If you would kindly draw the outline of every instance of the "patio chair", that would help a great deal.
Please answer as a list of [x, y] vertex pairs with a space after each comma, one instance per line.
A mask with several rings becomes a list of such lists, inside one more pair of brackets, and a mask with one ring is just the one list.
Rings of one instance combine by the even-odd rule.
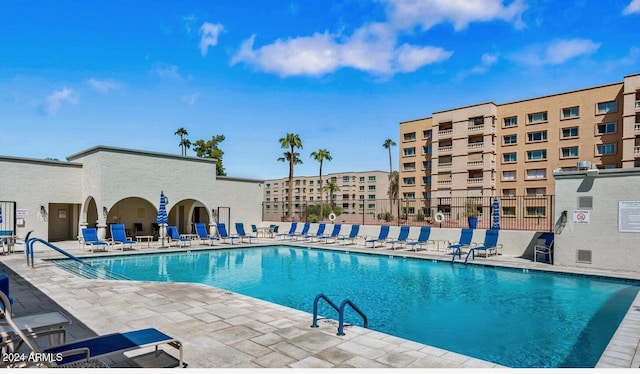
[[101, 251], [106, 251], [107, 242], [102, 241], [98, 239], [97, 232], [96, 228], [82, 228], [83, 243], [89, 245], [92, 252]]
[[224, 243], [225, 240], [230, 240], [231, 244], [234, 245], [233, 241], [234, 239], [238, 239], [240, 238], [236, 235], [229, 235], [227, 232], [226, 227], [224, 223], [218, 223], [216, 227], [217, 227], [217, 231], [219, 239]]
[[461, 257], [461, 252], [462, 248], [469, 247], [476, 244], [472, 243], [473, 229], [467, 228], [462, 228], [461, 233], [459, 240], [448, 246], [447, 249], [452, 249], [452, 262], [454, 261], [457, 253], [459, 260]]
[[287, 237], [291, 238], [295, 235], [295, 231], [297, 228], [297, 222], [292, 222], [289, 231], [286, 233], [275, 234], [275, 238], [282, 237], [282, 239], [286, 239]]
[[326, 224], [324, 223], [319, 223], [317, 231], [315, 234], [309, 234], [304, 236], [305, 241], [307, 239], [309, 239], [312, 243], [315, 238], [319, 239], [324, 235], [325, 227], [326, 229]]
[[431, 230], [431, 226], [422, 226], [417, 240], [415, 241], [409, 241], [406, 243], [407, 247], [411, 247], [415, 253], [418, 249], [421, 249], [422, 245], [426, 245], [429, 242], [434, 242], [431, 240], [429, 240]]
[[553, 233], [546, 233], [545, 243], [542, 245], [534, 245], [534, 262], [538, 262], [537, 261], [538, 254], [544, 254], [546, 260], [549, 264], [553, 264], [553, 251], [554, 237]]
[[[169, 336], [154, 328], [104, 335], [51, 347], [41, 350], [32, 339], [47, 335], [48, 332], [34, 333], [25, 333], [19, 326], [12, 317], [10, 302], [5, 294], [0, 291], [0, 315], [15, 332], [15, 336], [2, 342], [3, 353], [5, 348], [20, 342], [27, 346], [34, 355], [24, 354], [25, 361], [0, 362], [0, 366], [13, 367], [31, 366], [50, 367], [108, 367], [104, 363], [98, 360], [99, 357], [118, 353], [122, 353], [136, 349], [155, 346], [156, 355], [160, 354], [158, 348], [161, 344], [167, 344], [179, 351], [179, 367], [183, 367], [183, 346], [180, 341]], [[59, 331], [51, 331], [51, 332], [59, 335]]]
[[478, 246], [474, 246], [470, 247], [464, 262], [467, 263], [469, 256], [472, 256], [472, 259], [475, 259], [476, 252], [484, 251], [486, 257], [490, 257], [492, 250], [497, 256], [498, 252], [498, 249], [502, 247], [498, 242], [499, 229], [490, 229], [485, 231], [485, 238], [483, 244]]
[[213, 242], [219, 240], [218, 237], [210, 235], [207, 231], [205, 223], [194, 223], [195, 230], [199, 240], [201, 241], [201, 245], [204, 241], [207, 241], [209, 245], [213, 245]]
[[112, 243], [114, 246], [119, 244], [122, 245], [122, 250], [129, 249], [134, 250], [133, 246], [137, 243], [131, 240], [131, 238], [126, 236], [126, 233], [124, 224], [110, 224], [111, 237]]
[[340, 237], [336, 240], [336, 244], [338, 241], [342, 242], [342, 245], [347, 245], [346, 241], [350, 241], [349, 245], [350, 244], [355, 244], [355, 242], [358, 237], [358, 236], [360, 225], [356, 224], [353, 224], [351, 228], [349, 235]]
[[236, 224], [235, 222], [236, 233], [239, 238], [241, 243], [242, 243], [244, 239], [248, 239], [250, 245], [251, 243], [251, 239], [256, 239], [257, 241], [257, 236], [254, 236], [246, 234], [243, 223], [237, 222]]
[[393, 250], [397, 249], [395, 247], [396, 244], [400, 246], [397, 248], [401, 248], [403, 244], [406, 244], [409, 234], [410, 230], [410, 226], [402, 226], [401, 225], [399, 234], [397, 239], [389, 240], [388, 239], [385, 243], [391, 244], [391, 249]]
[[318, 239], [323, 239], [325, 240], [325, 244], [328, 244], [328, 242], [331, 238], [335, 242], [338, 238], [340, 235], [341, 228], [341, 224], [339, 223], [334, 225], [333, 229], [330, 235], [324, 235]]
[[10, 294], [10, 290], [9, 277], [6, 273], [2, 273], [1, 275], [0, 273], [0, 292], [4, 293], [7, 297], [10, 302], [10, 304], [13, 304], [13, 299]]
[[278, 232], [279, 226], [275, 224], [270, 224], [267, 232], [270, 238], [274, 238], [274, 236], [278, 234]]
[[373, 244], [371, 248], [376, 248], [376, 243], [380, 242], [384, 247], [384, 244], [387, 239], [389, 232], [389, 225], [381, 225], [379, 234], [377, 238], [365, 240], [365, 247], [367, 247], [367, 244], [369, 243]]
[[302, 229], [299, 233], [295, 233], [293, 234], [292, 239], [295, 238], [297, 241], [298, 239], [299, 238], [303, 238], [307, 235], [310, 228], [310, 224], [309, 222], [305, 222]]
[[176, 242], [180, 248], [181, 246], [191, 245], [191, 239], [182, 237], [179, 233], [177, 227], [175, 226], [168, 226], [166, 227], [167, 235], [170, 240], [169, 244], [170, 246], [172, 242]]

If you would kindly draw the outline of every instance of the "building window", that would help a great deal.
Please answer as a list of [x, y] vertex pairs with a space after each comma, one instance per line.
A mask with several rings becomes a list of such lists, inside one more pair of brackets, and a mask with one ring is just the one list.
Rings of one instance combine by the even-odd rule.
[[423, 199], [430, 199], [431, 197], [431, 192], [423, 192], [422, 195], [423, 195]]
[[617, 128], [616, 123], [614, 122], [611, 122], [607, 123], [601, 123], [597, 124], [596, 129], [596, 134], [600, 134], [615, 133]]
[[415, 147], [412, 147], [408, 148], [404, 148], [403, 151], [404, 156], [412, 156], [416, 154], [415, 151]]
[[375, 194], [370, 194], [369, 196], [368, 194], [368, 199], [371, 200], [375, 200], [376, 196]]
[[432, 179], [431, 176], [424, 176], [423, 179], [423, 183], [424, 185], [428, 185], [431, 184]]
[[547, 121], [547, 112], [545, 111], [543, 112], [531, 113], [527, 115], [528, 121], [529, 124], [545, 122]]
[[512, 145], [517, 144], [517, 135], [515, 134], [511, 134], [513, 135], [504, 135], [503, 138], [503, 145]]
[[405, 199], [415, 199], [415, 193], [411, 192], [409, 193], [403, 193], [404, 200]]
[[547, 158], [547, 151], [545, 150], [535, 150], [531, 151], [527, 151], [527, 161], [535, 161], [546, 160]]
[[423, 138], [427, 139], [432, 137], [432, 130], [424, 130], [423, 133]]
[[413, 177], [406, 177], [408, 178], [403, 178], [403, 183], [406, 185], [414, 185], [415, 183], [415, 178]]
[[536, 206], [534, 207], [526, 207], [526, 216], [535, 216], [533, 217], [540, 216], [545, 216], [546, 211], [545, 207]]
[[406, 171], [414, 171], [416, 169], [415, 162], [411, 162], [409, 163], [403, 163], [403, 169]]
[[432, 146], [428, 145], [430, 146], [423, 146], [423, 154], [431, 154], [432, 152]]
[[364, 191], [365, 190], [365, 186], [359, 186], [359, 191]]
[[516, 208], [514, 207], [502, 207], [502, 215], [505, 216], [510, 216], [515, 217], [516, 215]]
[[616, 145], [614, 144], [602, 144], [596, 146], [596, 151], [597, 155], [608, 155], [615, 154], [616, 152]]
[[423, 168], [426, 169], [431, 169], [432, 165], [432, 162], [430, 161], [423, 161]]
[[611, 112], [616, 112], [617, 110], [617, 105], [616, 101], [611, 101], [607, 102], [602, 102], [597, 104], [597, 114], [603, 114]]
[[349, 176], [343, 176], [342, 180], [344, 181], [342, 182], [349, 182]]
[[365, 177], [361, 176], [360, 178], [359, 176], [359, 182], [365, 182]]
[[484, 124], [484, 117], [480, 116], [479, 117], [475, 117], [469, 118], [468, 126], [479, 126]]
[[376, 209], [376, 204], [374, 203], [370, 204], [367, 205], [368, 209]]
[[503, 119], [503, 127], [516, 127], [517, 125], [517, 116], [513, 116], [511, 117], [507, 117]]
[[376, 185], [369, 185], [368, 188], [369, 191], [375, 191], [376, 189]]
[[410, 132], [412, 133], [407, 133], [403, 135], [403, 140], [406, 141], [412, 141], [416, 140], [416, 133], [414, 132]]
[[365, 198], [365, 195], [359, 195], [359, 199], [362, 200], [366, 199]]
[[565, 147], [561, 148], [561, 158], [574, 158], [578, 157], [578, 146], [574, 146], [572, 147]]
[[502, 174], [502, 180], [507, 181], [515, 181], [516, 179], [516, 171], [503, 171]]
[[503, 156], [503, 163], [512, 163], [517, 161], [517, 153], [515, 152], [511, 152], [513, 153], [504, 153]]
[[368, 179], [369, 182], [375, 182], [376, 180], [376, 176], [369, 176]]
[[562, 111], [562, 119], [566, 119], [577, 118], [579, 117], [579, 108], [580, 107], [576, 106], [575, 107], [563, 108]]
[[546, 141], [547, 139], [547, 131], [545, 130], [543, 131], [533, 132], [527, 133], [527, 142], [537, 142]]
[[569, 127], [567, 128], [563, 128], [562, 131], [562, 137], [563, 139], [572, 138], [576, 138], [579, 136], [578, 127]]
[[526, 195], [529, 196], [542, 196], [546, 195], [546, 188], [542, 187], [540, 188], [527, 188], [526, 191]]
[[528, 169], [526, 172], [526, 178], [529, 179], [546, 179], [546, 169]]
[[516, 195], [516, 189], [509, 188], [511, 189], [503, 189], [502, 191], [502, 195], [506, 197], [515, 197]]

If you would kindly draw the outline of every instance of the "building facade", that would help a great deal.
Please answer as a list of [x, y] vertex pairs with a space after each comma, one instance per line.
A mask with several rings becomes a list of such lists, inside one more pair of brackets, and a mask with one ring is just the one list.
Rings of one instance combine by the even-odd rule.
[[[381, 171], [368, 171], [366, 172], [354, 172], [334, 173], [323, 175], [323, 181], [322, 186], [326, 186], [329, 182], [335, 183], [339, 189], [330, 196], [328, 192], [322, 192], [319, 176], [295, 176], [293, 182], [293, 206], [294, 218], [300, 220], [306, 217], [307, 206], [320, 204], [321, 200], [328, 205], [331, 201], [340, 208], [342, 218], [365, 215], [378, 214], [382, 200], [388, 199], [389, 181], [389, 173]], [[264, 220], [280, 220], [287, 215], [288, 210], [289, 182], [288, 178], [265, 180], [263, 206]]]
[[496, 196], [525, 198], [522, 207], [503, 205], [501, 214], [509, 216], [547, 216], [552, 213], [549, 208], [535, 203], [528, 207], [525, 199], [555, 194], [552, 172], [556, 170], [627, 168], [640, 166], [640, 74], [625, 76], [622, 82], [503, 104], [485, 103], [435, 112], [429, 117], [400, 123], [400, 197], [407, 199], [424, 199], [429, 201], [424, 208], [425, 212], [441, 211], [450, 216], [457, 214], [449, 201], [458, 198], [464, 199]]

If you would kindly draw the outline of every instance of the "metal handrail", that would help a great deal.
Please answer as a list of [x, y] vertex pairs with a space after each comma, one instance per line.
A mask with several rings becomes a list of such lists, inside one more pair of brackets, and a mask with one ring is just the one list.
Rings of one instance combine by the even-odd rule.
[[84, 261], [62, 249], [54, 245], [49, 242], [39, 238], [29, 238], [25, 243], [25, 251], [27, 258], [27, 267], [30, 263], [33, 269], [35, 268], [34, 259], [34, 254], [33, 245], [37, 242], [41, 243], [76, 261], [81, 263], [87, 266], [92, 267], [90, 264]]
[[311, 327], [316, 329], [318, 326], [317, 322], [318, 318], [318, 303], [321, 299], [326, 301], [332, 308], [338, 312], [339, 316], [339, 322], [337, 336], [344, 336], [344, 311], [346, 306], [348, 305], [363, 318], [363, 327], [368, 329], [368, 318], [353, 302], [348, 299], [343, 300], [339, 307], [334, 303], [324, 294], [320, 293], [315, 297], [313, 305], [313, 319]]
[[320, 299], [322, 299], [326, 301], [331, 307], [339, 313], [340, 313], [339, 307], [335, 304], [325, 295], [321, 293], [315, 297], [313, 305], [313, 318], [311, 327], [313, 328], [317, 328], [318, 326], [317, 322], [318, 316], [318, 303]]

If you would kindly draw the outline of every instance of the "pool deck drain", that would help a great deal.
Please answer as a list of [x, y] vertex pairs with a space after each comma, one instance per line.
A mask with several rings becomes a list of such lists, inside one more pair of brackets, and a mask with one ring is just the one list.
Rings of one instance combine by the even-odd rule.
[[[269, 368], [329, 368], [333, 367], [352, 368], [491, 368], [499, 365], [356, 326], [347, 326], [345, 336], [336, 336], [337, 326], [334, 320], [321, 320], [318, 328], [311, 328], [311, 314], [250, 297], [199, 284], [92, 280], [78, 277], [42, 259], [60, 257], [57, 252], [36, 245], [36, 268], [27, 267], [24, 252], [0, 257], [0, 262], [16, 273], [12, 280], [12, 293], [16, 301], [14, 316], [56, 310], [71, 316], [73, 322], [69, 329], [68, 341], [119, 331], [155, 327], [184, 343], [184, 361], [192, 368], [264, 367]], [[636, 297], [624, 320], [598, 363], [597, 367], [640, 367], [640, 297]], [[494, 265], [557, 271], [569, 270], [516, 258], [499, 256], [477, 261]], [[421, 251], [416, 254], [406, 251], [393, 251], [349, 246], [349, 250], [400, 256], [445, 259], [442, 252]], [[74, 242], [54, 243], [75, 255], [94, 255]], [[118, 355], [107, 359], [107, 364], [116, 365], [129, 357]], [[596, 273], [600, 275], [638, 279], [637, 275], [614, 273]], [[144, 247], [126, 254], [168, 251]], [[279, 244], [279, 241], [264, 239], [259, 244]], [[132, 351], [129, 356], [144, 354], [149, 350]], [[171, 252], [198, 249], [194, 247], [185, 249], [171, 248]], [[104, 255], [122, 254], [117, 250], [111, 250]], [[334, 249], [346, 249], [339, 246], [325, 246]], [[217, 245], [216, 249], [234, 247]], [[585, 268], [575, 270], [585, 274]]]

